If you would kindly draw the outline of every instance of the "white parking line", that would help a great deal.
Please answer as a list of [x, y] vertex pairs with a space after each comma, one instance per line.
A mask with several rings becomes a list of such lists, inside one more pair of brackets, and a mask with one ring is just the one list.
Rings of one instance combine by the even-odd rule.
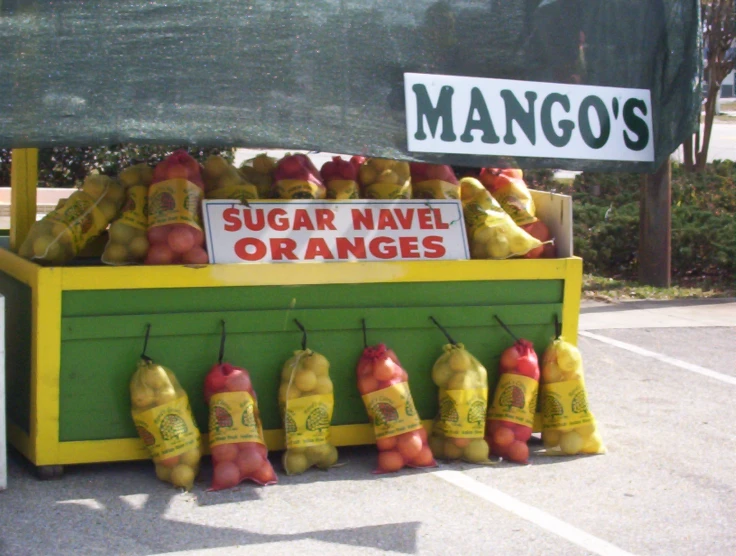
[[432, 475], [463, 489], [491, 503], [583, 548], [589, 552], [603, 556], [633, 556], [632, 554], [573, 526], [541, 510], [518, 500], [500, 491], [482, 483], [470, 477], [459, 471], [448, 470], [433, 471]]
[[686, 362], [654, 352], [641, 348], [637, 346], [596, 334], [585, 331], [579, 331], [579, 335], [588, 338], [592, 339], [644, 356], [649, 357], [685, 370], [715, 379], [729, 384], [736, 385], [736, 377], [720, 373], [707, 368]]

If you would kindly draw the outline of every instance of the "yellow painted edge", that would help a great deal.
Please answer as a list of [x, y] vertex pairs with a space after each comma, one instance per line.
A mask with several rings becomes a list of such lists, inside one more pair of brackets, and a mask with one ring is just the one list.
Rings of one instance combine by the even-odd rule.
[[61, 274], [58, 268], [45, 268], [40, 270], [33, 292], [32, 312], [31, 383], [31, 419], [30, 424], [31, 440], [35, 447], [35, 455], [34, 464], [39, 465], [57, 464], [59, 443], [59, 419], [61, 340]]
[[0, 270], [6, 274], [29, 286], [33, 284], [41, 268], [40, 266], [30, 262], [7, 250], [0, 248]]
[[[18, 426], [13, 423], [7, 423], [7, 440], [12, 445], [31, 462], [35, 462], [35, 452], [32, 444], [30, 441], [29, 435]], [[1, 450], [5, 447], [0, 447]]]
[[563, 297], [562, 328], [562, 336], [571, 343], [577, 345], [580, 309], [582, 290], [582, 259], [578, 258], [567, 259], [568, 269], [565, 275]]
[[[139, 460], [151, 459], [141, 440], [135, 438], [89, 441], [74, 441], [58, 443], [57, 456], [55, 461], [43, 463], [60, 465]], [[372, 426], [367, 424], [333, 426], [330, 430], [331, 442], [336, 446], [350, 446], [375, 444], [375, 438]], [[264, 438], [270, 451], [284, 450], [284, 433], [283, 429], [264, 430]], [[202, 433], [202, 444], [205, 454], [209, 454], [207, 435]], [[428, 432], [431, 430], [432, 420], [424, 420], [422, 424]]]
[[36, 219], [37, 203], [36, 191], [38, 178], [38, 149], [13, 149], [11, 155], [11, 199], [10, 246], [12, 250], [17, 251], [24, 240]]
[[568, 271], [567, 262], [571, 259], [543, 259], [545, 260], [463, 261], [359, 262], [335, 263], [228, 264], [191, 267], [176, 265], [169, 266], [85, 267], [61, 268], [63, 290], [115, 290], [165, 288], [179, 288], [290, 285], [380, 283], [391, 282], [423, 282], [505, 280], [539, 280], [564, 279]]

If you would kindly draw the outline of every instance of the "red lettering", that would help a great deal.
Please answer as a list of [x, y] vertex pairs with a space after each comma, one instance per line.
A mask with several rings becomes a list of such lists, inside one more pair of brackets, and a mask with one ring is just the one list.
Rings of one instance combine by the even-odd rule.
[[411, 225], [413, 220], [414, 214], [415, 209], [408, 208], [404, 214], [401, 209], [397, 208], [395, 212], [396, 217], [400, 224], [402, 229], [407, 230], [411, 229]]
[[355, 258], [361, 260], [366, 260], [366, 253], [365, 238], [356, 236], [354, 244], [348, 238], [340, 237], [335, 239], [336, 245], [337, 257], [341, 260], [350, 258], [349, 255], [351, 255]]
[[317, 257], [321, 257], [326, 260], [329, 259], [334, 259], [334, 257], [324, 238], [309, 238], [305, 255], [305, 260], [312, 260]]
[[377, 225], [376, 229], [381, 230], [390, 229], [394, 230], [398, 230], [399, 228], [393, 216], [391, 209], [380, 209], [379, 214]]
[[227, 208], [223, 213], [223, 218], [226, 223], [224, 227], [224, 231], [233, 232], [238, 231], [241, 227], [241, 222], [238, 217], [238, 209], [234, 208]]
[[400, 249], [402, 258], [409, 259], [415, 258], [419, 258], [420, 254], [418, 250], [418, 237], [400, 237], [399, 240]]
[[425, 257], [430, 259], [443, 257], [446, 253], [446, 249], [443, 244], [441, 236], [428, 236], [423, 239], [422, 244], [425, 249]]
[[295, 212], [294, 219], [293, 230], [300, 230], [304, 229], [309, 230], [315, 230], [314, 226], [308, 213], [305, 209], [297, 209]]
[[295, 248], [296, 250], [297, 245], [296, 241], [290, 238], [271, 238], [270, 243], [271, 251], [273, 260], [282, 260], [286, 259], [291, 260], [297, 260], [297, 257], [294, 253]]
[[286, 231], [289, 227], [289, 223], [286, 211], [283, 209], [277, 208], [269, 211], [267, 219], [270, 228], [276, 231]]
[[433, 229], [431, 209], [427, 208], [422, 208], [417, 210], [417, 213], [419, 224], [420, 229], [426, 230]]
[[352, 209], [351, 212], [354, 230], [361, 230], [361, 228], [367, 230], [374, 230], [373, 212], [370, 208], [363, 211], [360, 209]]
[[392, 238], [384, 236], [379, 236], [370, 241], [369, 248], [371, 254], [378, 259], [391, 259], [396, 258], [398, 250], [393, 244], [394, 240]]
[[435, 229], [441, 230], [442, 229], [449, 229], [449, 224], [443, 222], [442, 217], [441, 210], [437, 208], [432, 209], [434, 215], [435, 223]]
[[253, 231], [259, 231], [264, 229], [265, 225], [265, 221], [263, 211], [263, 209], [244, 208], [243, 211], [243, 221], [247, 229]]
[[317, 224], [317, 230], [336, 230], [333, 222], [335, 217], [335, 215], [333, 211], [329, 209], [316, 209], [316, 213], [315, 217]]
[[263, 259], [267, 253], [267, 247], [262, 241], [256, 238], [242, 238], [235, 243], [234, 250], [236, 256], [245, 261], [257, 261]]

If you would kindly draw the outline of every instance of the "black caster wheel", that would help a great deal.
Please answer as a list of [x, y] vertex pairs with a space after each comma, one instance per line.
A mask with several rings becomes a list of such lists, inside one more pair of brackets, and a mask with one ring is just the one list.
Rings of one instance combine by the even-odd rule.
[[36, 471], [37, 475], [40, 480], [53, 480], [60, 479], [63, 475], [63, 466], [59, 465], [51, 465], [47, 466], [37, 466]]

